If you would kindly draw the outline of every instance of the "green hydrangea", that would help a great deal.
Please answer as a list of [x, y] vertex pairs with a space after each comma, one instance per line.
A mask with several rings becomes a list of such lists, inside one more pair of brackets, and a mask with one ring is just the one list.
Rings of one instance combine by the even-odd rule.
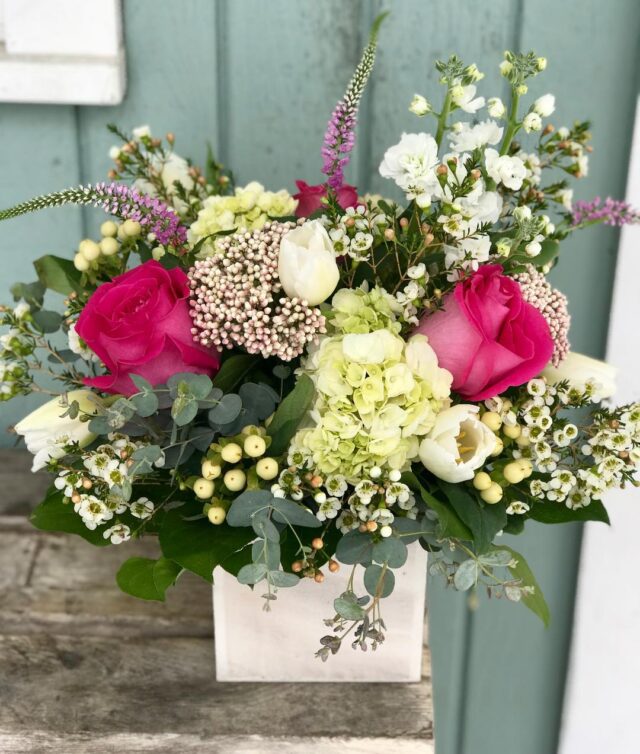
[[341, 289], [334, 296], [331, 303], [331, 307], [325, 314], [330, 332], [343, 333], [370, 333], [378, 330], [385, 329], [397, 334], [401, 329], [401, 323], [397, 321], [397, 317], [402, 311], [402, 307], [394, 297], [381, 288], [376, 287], [369, 291], [361, 289]]
[[384, 472], [406, 469], [418, 455], [419, 439], [433, 427], [437, 413], [449, 405], [451, 374], [438, 366], [436, 356], [423, 335], [416, 335], [406, 342], [388, 328], [361, 333], [357, 332], [323, 338], [307, 359], [303, 368], [315, 383], [316, 397], [311, 414], [312, 426], [302, 429], [295, 435], [290, 450], [290, 461], [295, 461], [323, 476], [338, 472], [353, 484], [368, 477], [371, 468], [378, 467]]
[[[246, 187], [237, 187], [233, 196], [211, 196], [205, 200], [196, 220], [190, 227], [187, 238], [192, 246], [204, 238], [223, 231], [238, 230], [256, 230], [262, 228], [269, 219], [293, 215], [297, 206], [297, 201], [284, 189], [277, 192], [267, 191], [259, 182], [251, 182]], [[203, 247], [201, 256], [207, 256], [215, 252], [214, 244], [207, 242]]]

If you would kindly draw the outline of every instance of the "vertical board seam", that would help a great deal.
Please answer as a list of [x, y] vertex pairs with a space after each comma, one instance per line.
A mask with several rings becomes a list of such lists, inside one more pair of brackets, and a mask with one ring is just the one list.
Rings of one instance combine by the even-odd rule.
[[[77, 172], [77, 183], [84, 184], [86, 180], [82, 132], [82, 122], [80, 106], [76, 104], [73, 108], [76, 150]], [[80, 206], [81, 230], [83, 238], [88, 236], [88, 208], [84, 206]]]
[[216, 71], [215, 82], [217, 142], [215, 152], [215, 158], [228, 166], [229, 156], [229, 138], [230, 126], [228, 122], [229, 114], [233, 110], [229, 107], [230, 91], [228, 79], [228, 60], [227, 37], [228, 15], [227, 0], [216, 0], [214, 15], [216, 46]]

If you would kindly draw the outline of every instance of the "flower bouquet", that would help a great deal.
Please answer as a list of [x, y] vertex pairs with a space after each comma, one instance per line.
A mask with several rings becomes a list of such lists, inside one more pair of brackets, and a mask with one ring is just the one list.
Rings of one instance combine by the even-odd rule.
[[[548, 622], [545, 599], [522, 555], [500, 542], [500, 533], [519, 534], [527, 522], [607, 521], [602, 499], [607, 490], [631, 483], [640, 458], [640, 405], [609, 407], [600, 403], [614, 392], [610, 367], [569, 350], [567, 299], [546, 280], [565, 237], [591, 224], [638, 222], [639, 215], [622, 201], [573, 202], [568, 181], [587, 174], [588, 123], [554, 129], [552, 94], [524, 104], [528, 81], [547, 67], [536, 55], [507, 53], [499, 68], [511, 86], [511, 103], [476, 95], [481, 72], [454, 56], [436, 63], [445, 94], [439, 110], [417, 94], [409, 109], [434, 128], [416, 128], [384, 153], [379, 172], [404, 194], [403, 202], [362, 193], [343, 180], [354, 138], [359, 103], [374, 63], [379, 18], [348, 88], [330, 117], [322, 150], [324, 182], [317, 186], [297, 181], [298, 193], [272, 192], [255, 182], [237, 187], [231, 174], [210, 155], [203, 171], [174, 151], [174, 135], [159, 140], [145, 126], [128, 135], [111, 126], [123, 144], [112, 148], [111, 181], [38, 197], [0, 214], [2, 220], [46, 207], [72, 203], [100, 207], [115, 218], [100, 225], [100, 240], [83, 239], [73, 259], [49, 255], [35, 261], [37, 282], [13, 286], [15, 306], [2, 308], [1, 399], [40, 391], [55, 397], [15, 426], [34, 456], [33, 471], [45, 468], [55, 476], [50, 492], [31, 517], [36, 528], [76, 533], [98, 547], [153, 535], [158, 539], [158, 559], [132, 558], [123, 563], [116, 580], [124, 592], [158, 601], [186, 570], [210, 581], [217, 566], [258, 590], [268, 608], [281, 590], [328, 579], [341, 568], [364, 569], [362, 591], [351, 577], [336, 595], [317, 654], [324, 661], [346, 641], [356, 648], [378, 647], [386, 637], [382, 605], [412, 547], [429, 551], [430, 569], [459, 591], [487, 589], [491, 595], [522, 603]], [[54, 293], [64, 296], [61, 314], [48, 307]]]

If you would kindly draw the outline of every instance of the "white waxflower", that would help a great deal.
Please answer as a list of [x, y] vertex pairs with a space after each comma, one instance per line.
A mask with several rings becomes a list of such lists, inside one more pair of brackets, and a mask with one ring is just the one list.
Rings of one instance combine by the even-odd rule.
[[34, 456], [32, 468], [34, 472], [44, 468], [50, 459], [64, 456], [63, 446], [77, 441], [81, 448], [92, 442], [96, 435], [90, 431], [88, 422], [81, 422], [78, 418], [72, 419], [68, 416], [60, 416], [67, 411], [67, 405], [75, 401], [79, 404], [80, 412], [94, 414], [98, 408], [91, 400], [92, 393], [88, 390], [73, 390], [66, 394], [68, 404], [62, 403], [62, 396], [52, 399], [28, 415], [15, 425], [15, 431], [24, 437], [27, 448]]
[[572, 211], [573, 189], [563, 189], [556, 192], [553, 198], [558, 202], [568, 211]]
[[113, 513], [103, 501], [92, 495], [83, 495], [78, 503], [74, 504], [74, 509], [81, 517], [86, 527], [91, 530], [95, 530], [98, 526], [113, 518]]
[[557, 383], [565, 380], [569, 381], [570, 387], [583, 391], [587, 388], [589, 381], [595, 381], [598, 395], [602, 399], [611, 397], [616, 392], [616, 379], [617, 369], [603, 361], [592, 358], [576, 352], [569, 352], [558, 367], [549, 366], [542, 372], [550, 384]]
[[540, 131], [542, 127], [542, 121], [540, 116], [537, 112], [533, 111], [527, 114], [524, 118], [522, 123], [524, 130], [528, 133]]
[[116, 160], [120, 157], [121, 151], [121, 147], [119, 146], [112, 146], [109, 150], [108, 155], [111, 160]]
[[506, 108], [504, 104], [501, 99], [497, 97], [493, 97], [488, 100], [487, 105], [487, 109], [489, 114], [492, 118], [496, 118], [501, 119], [505, 117], [506, 113]]
[[507, 514], [513, 515], [516, 514], [523, 514], [529, 511], [530, 507], [527, 503], [520, 501], [512, 501], [506, 510]]
[[549, 117], [555, 110], [555, 96], [549, 93], [537, 98], [533, 105], [533, 110], [542, 117]]
[[425, 133], [403, 133], [400, 142], [386, 150], [384, 157], [379, 167], [380, 175], [385, 178], [390, 178], [407, 194], [408, 198], [415, 198], [423, 206], [428, 206], [432, 194], [437, 192], [439, 188], [435, 169], [439, 163], [438, 156], [438, 146], [433, 136]]
[[339, 280], [339, 271], [332, 242], [325, 228], [316, 220], [311, 220], [285, 234], [281, 240], [278, 264], [278, 274], [283, 288], [288, 297], [306, 300], [311, 307], [323, 302], [334, 292]]
[[68, 345], [70, 350], [86, 361], [99, 361], [99, 359], [80, 337], [77, 333], [75, 322], [69, 326], [68, 335]]
[[520, 189], [526, 176], [526, 169], [521, 159], [516, 156], [501, 155], [494, 149], [489, 148], [485, 150], [485, 163], [488, 175], [497, 183], [502, 183], [508, 188], [515, 191]]
[[489, 236], [483, 235], [480, 236], [463, 238], [458, 241], [456, 246], [445, 246], [445, 266], [449, 268], [457, 264], [463, 263], [467, 259], [467, 264], [473, 269], [477, 269], [478, 263], [487, 261], [489, 257], [491, 246], [491, 242]]
[[[347, 483], [345, 479], [342, 475], [335, 474], [328, 477], [327, 478], [324, 485], [326, 490], [333, 496], [337, 497], [341, 497], [347, 492]], [[373, 470], [371, 470], [371, 474], [373, 477]]]
[[132, 135], [135, 140], [139, 140], [143, 137], [151, 137], [151, 133], [150, 126], [145, 124], [132, 129]]
[[141, 497], [130, 505], [130, 512], [135, 517], [143, 520], [151, 517], [154, 511], [154, 505], [147, 497]]
[[420, 459], [426, 468], [437, 477], [446, 481], [456, 483], [472, 479], [476, 470], [481, 467], [496, 447], [496, 435], [478, 418], [479, 406], [470, 404], [457, 404], [437, 414], [434, 427], [426, 438], [422, 440], [419, 450]]
[[417, 280], [425, 277], [426, 271], [426, 267], [424, 263], [419, 263], [419, 264], [408, 268], [407, 273], [408, 277], [413, 280]]
[[492, 120], [487, 120], [471, 126], [467, 123], [461, 123], [458, 128], [449, 136], [451, 147], [457, 153], [472, 151], [488, 144], [495, 145], [501, 140], [504, 129]]
[[409, 106], [409, 111], [419, 116], [423, 116], [430, 112], [433, 109], [427, 99], [423, 95], [415, 94]]
[[16, 305], [13, 310], [13, 313], [16, 318], [20, 320], [27, 314], [31, 311], [30, 305], [22, 298]]
[[475, 97], [477, 89], [475, 85], [469, 85], [465, 86], [458, 84], [451, 88], [451, 96], [452, 100], [456, 106], [468, 113], [474, 113], [485, 105], [485, 101], [484, 97]]
[[341, 508], [341, 501], [335, 497], [329, 497], [320, 503], [316, 516], [318, 520], [323, 521], [336, 518]]
[[118, 523], [103, 532], [103, 537], [110, 540], [112, 544], [117, 545], [127, 541], [131, 538], [130, 528], [126, 524]]

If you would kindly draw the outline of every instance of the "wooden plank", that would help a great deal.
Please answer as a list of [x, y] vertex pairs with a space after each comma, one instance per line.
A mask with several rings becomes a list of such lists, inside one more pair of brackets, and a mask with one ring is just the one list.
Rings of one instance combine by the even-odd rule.
[[79, 736], [97, 737], [119, 733], [160, 736], [167, 734], [199, 738], [206, 743], [227, 736], [283, 737], [287, 731], [311, 740], [315, 737], [345, 737], [357, 740], [359, 736], [390, 739], [395, 735], [420, 742], [430, 742], [432, 735], [430, 684], [342, 684], [337, 688], [330, 684], [219, 684], [214, 681], [213, 643], [210, 639], [182, 638], [115, 637], [36, 635], [0, 637], [0, 665], [4, 677], [0, 689], [0, 731], [10, 733], [21, 743], [36, 731], [64, 741]]
[[32, 456], [28, 451], [15, 449], [0, 449], [0, 515], [26, 515], [43, 497], [52, 480], [51, 476], [45, 472], [35, 474], [31, 472]]

